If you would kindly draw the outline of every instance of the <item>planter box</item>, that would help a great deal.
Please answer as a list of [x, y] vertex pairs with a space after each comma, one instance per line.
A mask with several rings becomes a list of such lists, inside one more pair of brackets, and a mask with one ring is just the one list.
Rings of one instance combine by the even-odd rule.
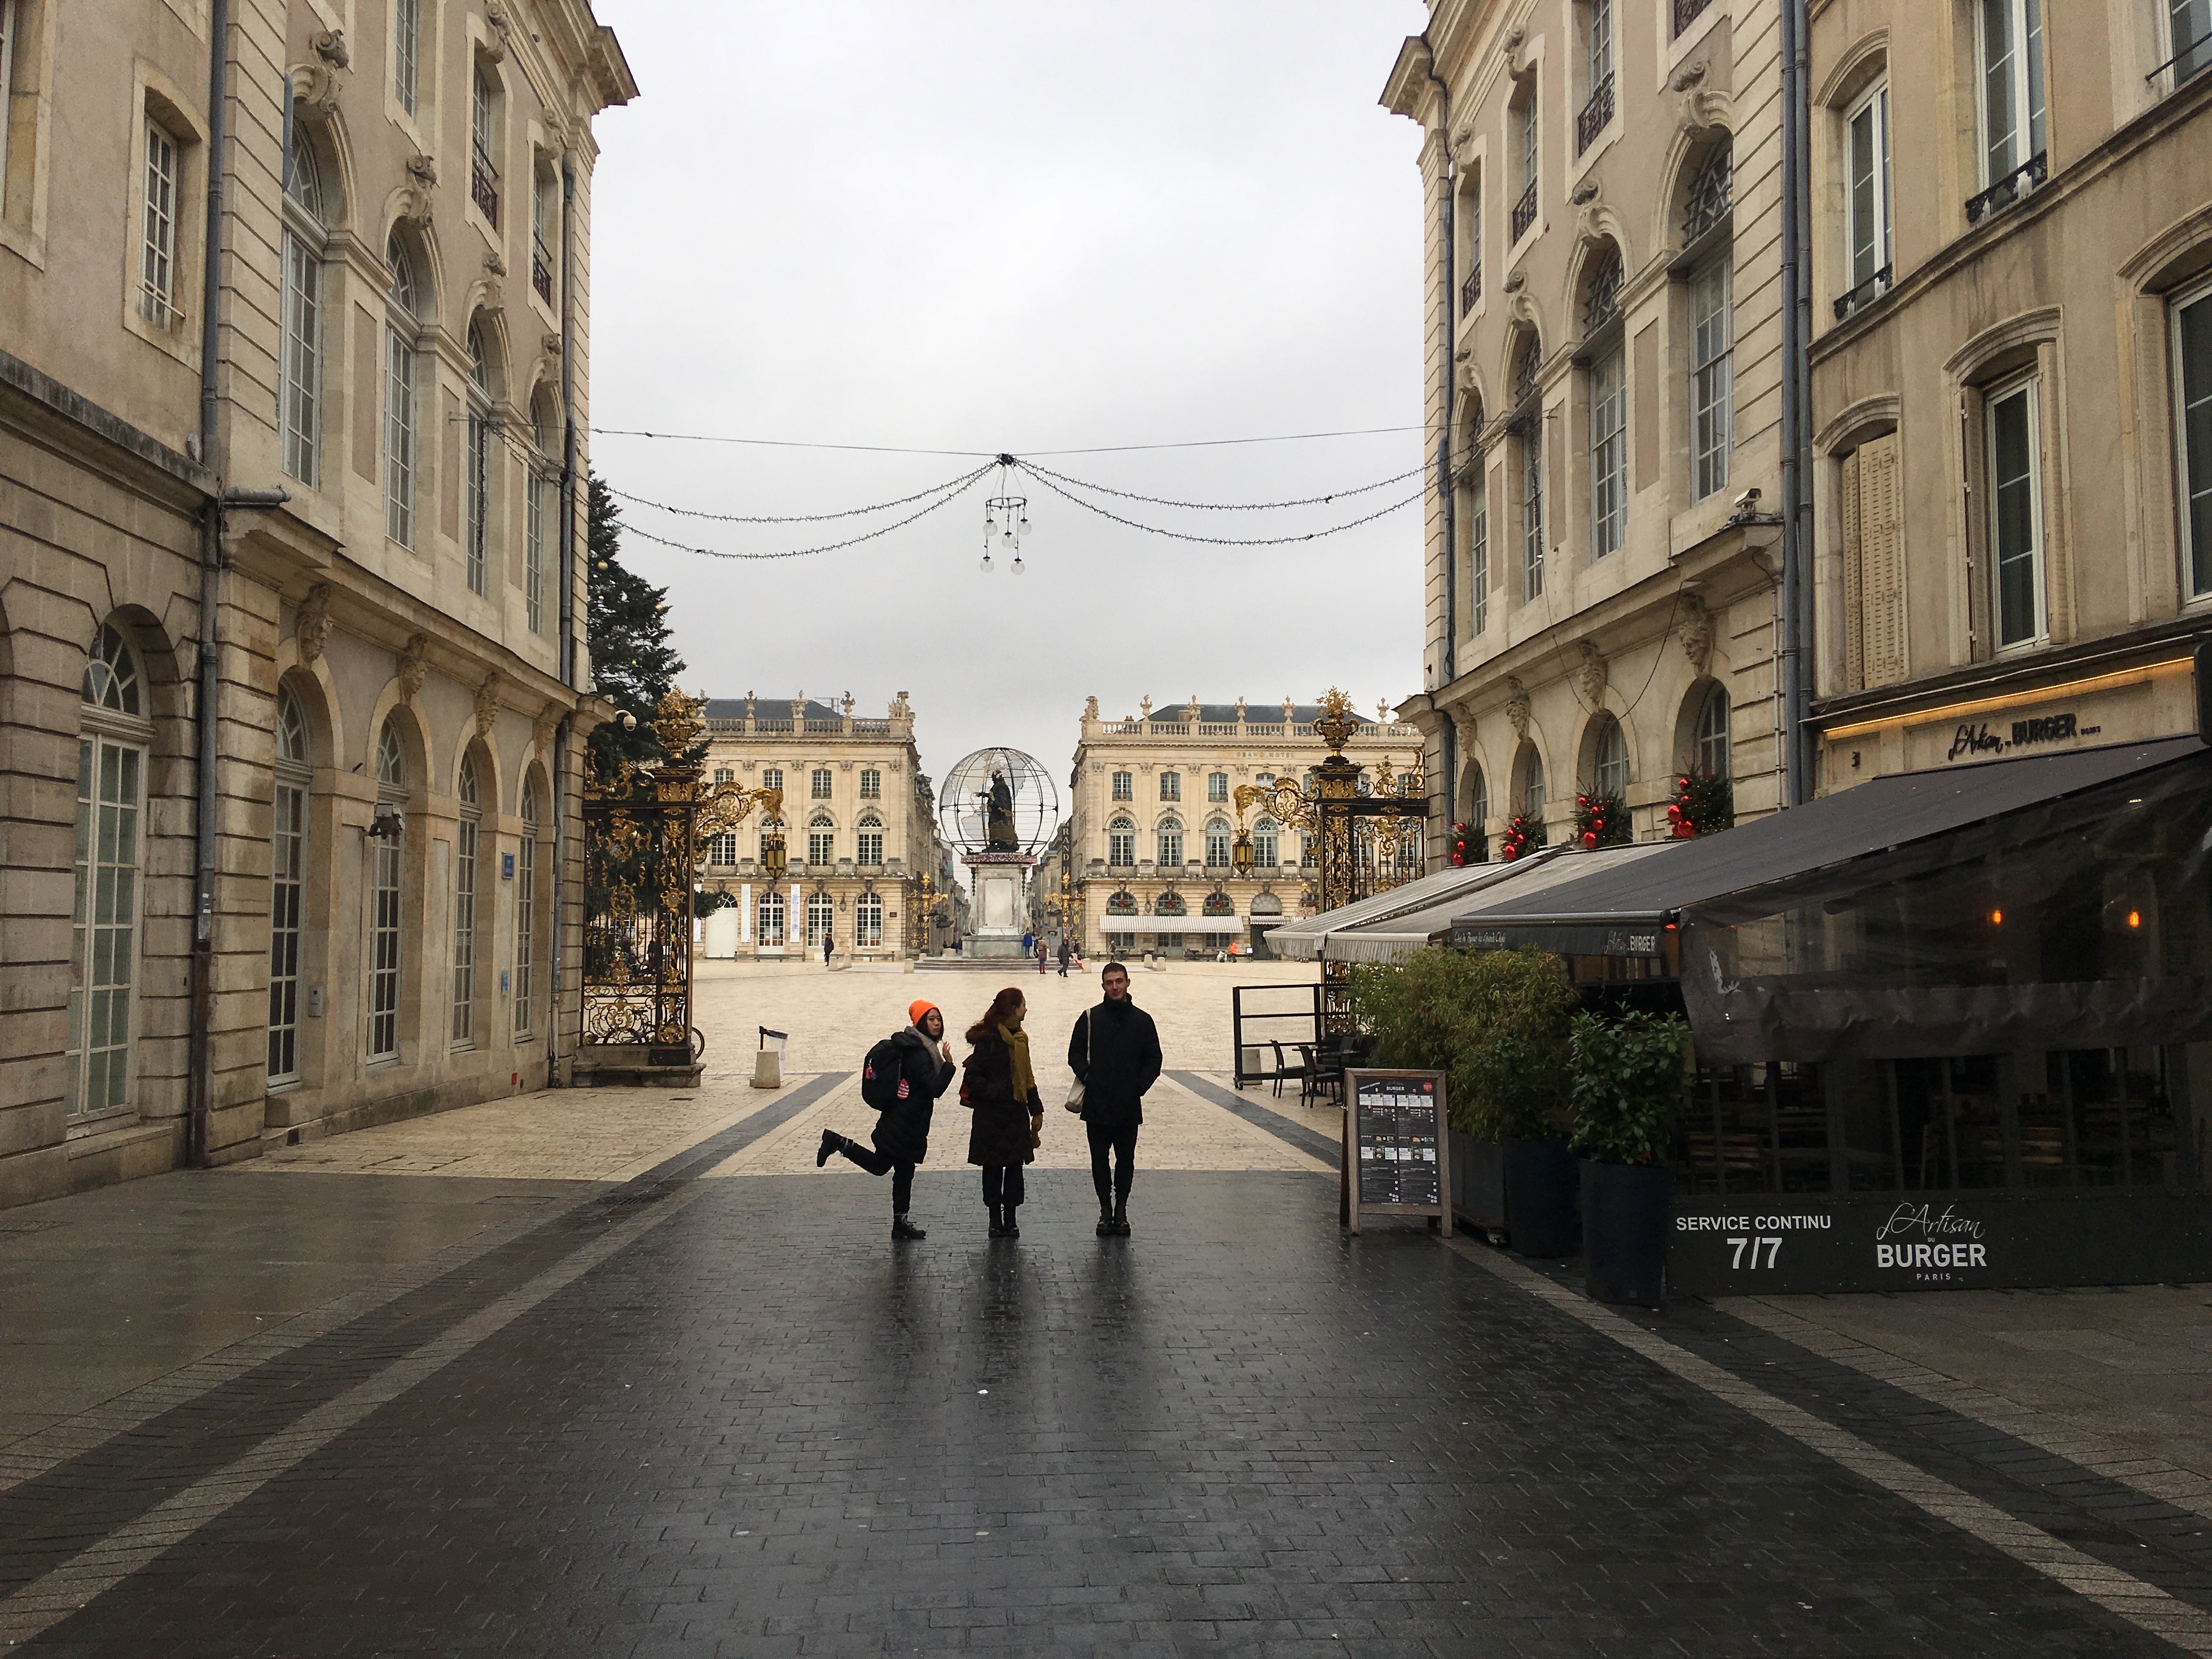
[[1636, 1165], [1584, 1161], [1580, 1167], [1586, 1257], [1585, 1292], [1594, 1300], [1657, 1309], [1662, 1305], [1666, 1289], [1665, 1261], [1674, 1184], [1671, 1172], [1660, 1165]]
[[1456, 1226], [1499, 1235], [1508, 1231], [1504, 1147], [1498, 1143], [1484, 1141], [1455, 1130], [1449, 1136], [1453, 1207]]
[[1580, 1240], [1576, 1158], [1564, 1141], [1510, 1139], [1502, 1144], [1506, 1209], [1510, 1248], [1516, 1254], [1532, 1257], [1555, 1258], [1574, 1255]]

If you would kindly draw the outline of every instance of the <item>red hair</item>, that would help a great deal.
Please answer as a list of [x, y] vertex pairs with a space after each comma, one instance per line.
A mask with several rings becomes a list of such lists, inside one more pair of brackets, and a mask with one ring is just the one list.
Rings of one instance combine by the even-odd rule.
[[1007, 987], [998, 993], [989, 1008], [980, 1020], [965, 1033], [966, 1040], [971, 1043], [998, 1036], [998, 1028], [1007, 1022], [1025, 1000], [1023, 992], [1018, 987]]

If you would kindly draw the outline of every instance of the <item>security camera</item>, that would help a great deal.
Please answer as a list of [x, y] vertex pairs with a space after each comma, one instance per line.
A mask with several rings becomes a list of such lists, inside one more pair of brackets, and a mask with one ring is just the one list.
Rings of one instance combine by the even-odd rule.
[[405, 833], [405, 815], [399, 807], [392, 804], [380, 802], [376, 805], [372, 820], [367, 832], [372, 838], [403, 840]]
[[1761, 495], [1761, 490], [1754, 485], [1735, 498], [1732, 505], [1737, 513], [1748, 514], [1756, 510], [1756, 505]]

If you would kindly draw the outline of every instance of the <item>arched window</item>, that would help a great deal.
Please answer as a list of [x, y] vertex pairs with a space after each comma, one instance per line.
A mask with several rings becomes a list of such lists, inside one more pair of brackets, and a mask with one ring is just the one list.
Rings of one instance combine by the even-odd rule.
[[303, 125], [295, 120], [283, 198], [281, 263], [279, 408], [282, 466], [288, 474], [312, 488], [319, 483], [323, 378], [323, 302], [321, 266], [326, 246], [327, 216], [319, 166]]
[[1226, 892], [1217, 891], [1207, 895], [1202, 902], [1201, 913], [1206, 917], [1232, 917], [1234, 914], [1234, 902]]
[[1253, 832], [1254, 860], [1256, 867], [1272, 868], [1279, 862], [1279, 830], [1275, 820], [1263, 817], [1255, 823]]
[[863, 892], [856, 900], [854, 907], [855, 948], [877, 948], [882, 946], [884, 908], [881, 896], [872, 891]]
[[300, 1077], [298, 1004], [309, 795], [313, 775], [309, 762], [309, 738], [304, 710], [290, 688], [280, 684], [275, 720], [276, 747], [271, 849], [271, 900], [266, 1073], [271, 1085], [296, 1082]]
[[826, 813], [816, 812], [808, 823], [807, 848], [807, 861], [810, 866], [826, 866], [834, 862], [834, 822]]
[[1119, 890], [1108, 897], [1104, 912], [1109, 915], [1134, 915], [1138, 914], [1138, 902], [1134, 894], [1126, 890]]
[[1694, 763], [1700, 771], [1716, 779], [1727, 779], [1732, 776], [1730, 740], [1730, 701], [1725, 689], [1717, 682], [1708, 686], [1698, 709], [1693, 736]]
[[1547, 805], [1546, 780], [1540, 754], [1532, 744], [1525, 750], [1521, 811], [1532, 820], [1540, 820]]
[[413, 548], [415, 537], [414, 507], [416, 463], [416, 362], [422, 296], [414, 262], [396, 236], [386, 242], [386, 260], [393, 273], [386, 325], [384, 482], [387, 538], [404, 547]]
[[1589, 793], [1624, 801], [1631, 775], [1625, 736], [1617, 719], [1608, 713], [1600, 715], [1592, 739]]
[[471, 320], [465, 337], [468, 362], [466, 453], [464, 467], [464, 546], [465, 571], [469, 590], [481, 596], [488, 592], [487, 544], [492, 484], [491, 406], [493, 392], [489, 351], [481, 324]]
[[1207, 868], [1222, 869], [1230, 868], [1233, 836], [1232, 828], [1225, 818], [1216, 817], [1206, 821], [1204, 832], [1205, 863]]
[[1480, 763], [1471, 763], [1468, 769], [1468, 803], [1467, 820], [1471, 829], [1478, 835], [1482, 834], [1490, 814], [1490, 804], [1486, 775]]
[[1132, 819], [1125, 815], [1116, 817], [1109, 823], [1108, 835], [1108, 863], [1113, 867], [1126, 867], [1134, 865], [1136, 826]]
[[884, 862], [884, 835], [883, 822], [878, 815], [872, 811], [864, 814], [859, 822], [857, 838], [857, 863], [867, 866], [880, 866]]
[[763, 947], [781, 949], [786, 943], [787, 911], [785, 896], [779, 889], [765, 889], [757, 902], [757, 926], [758, 945]]
[[454, 850], [455, 878], [453, 918], [451, 1042], [457, 1048], [473, 1044], [477, 881], [482, 813], [477, 770], [473, 753], [464, 755], [458, 782], [459, 805]]
[[1733, 252], [1729, 228], [1732, 222], [1732, 149], [1725, 139], [1711, 147], [1695, 165], [1685, 189], [1684, 246], [1694, 262], [1687, 283], [1691, 353], [1688, 397], [1692, 499], [1702, 500], [1727, 486], [1733, 437]]
[[1517, 502], [1521, 515], [1522, 598], [1525, 602], [1540, 597], [1544, 590], [1543, 425], [1539, 370], [1542, 359], [1541, 342], [1533, 330], [1525, 334], [1512, 371], [1512, 396], [1515, 403], [1514, 431], [1518, 473]]
[[[514, 1031], [516, 1042], [528, 1041], [534, 1033], [538, 842], [540, 823], [538, 796], [535, 782], [525, 781], [519, 805], [523, 830], [517, 847], [514, 992]], [[732, 861], [734, 855], [734, 836], [730, 836]]]
[[71, 959], [77, 967], [69, 998], [69, 1116], [82, 1120], [127, 1110], [132, 1103], [136, 973], [138, 963], [143, 794], [152, 727], [144, 713], [142, 671], [130, 645], [116, 628], [108, 624], [95, 637], [82, 682], [75, 830]]
[[1161, 821], [1156, 830], [1157, 862], [1162, 866], [1180, 866], [1183, 860], [1183, 828], [1177, 820], [1170, 817]]
[[810, 951], [821, 949], [825, 939], [834, 939], [834, 902], [826, 892], [817, 892], [809, 896], [806, 905], [805, 943]]
[[1155, 915], [1180, 917], [1186, 915], [1185, 901], [1179, 893], [1170, 891], [1159, 896], [1154, 905]]
[[[369, 1000], [367, 1056], [371, 1062], [398, 1059], [398, 1022], [400, 1000], [403, 846], [398, 836], [382, 836], [373, 838], [369, 968]], [[408, 797], [408, 761], [397, 714], [388, 715], [380, 732], [377, 756], [378, 795], [380, 803], [402, 806]]]

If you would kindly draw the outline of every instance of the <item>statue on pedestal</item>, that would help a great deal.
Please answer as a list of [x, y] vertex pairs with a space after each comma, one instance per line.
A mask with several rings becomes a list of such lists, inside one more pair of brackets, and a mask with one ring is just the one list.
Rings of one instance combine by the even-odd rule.
[[986, 825], [986, 850], [994, 853], [1018, 853], [1022, 848], [1014, 818], [1012, 790], [1004, 770], [994, 770], [988, 789], [978, 794], [985, 803]]

